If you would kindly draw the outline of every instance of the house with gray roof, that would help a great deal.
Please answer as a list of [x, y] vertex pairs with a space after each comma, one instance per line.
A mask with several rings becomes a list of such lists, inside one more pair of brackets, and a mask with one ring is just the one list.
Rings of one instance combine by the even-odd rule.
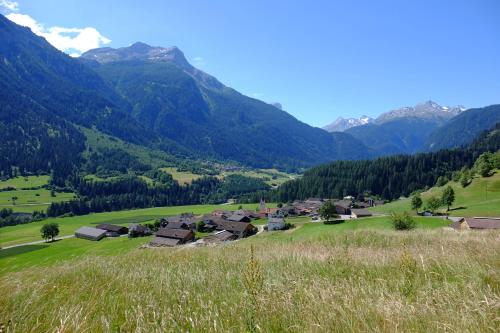
[[449, 226], [457, 230], [481, 230], [500, 229], [500, 217], [466, 217], [454, 222]]
[[89, 227], [84, 226], [75, 231], [75, 237], [94, 241], [98, 241], [105, 237], [107, 231], [105, 230]]

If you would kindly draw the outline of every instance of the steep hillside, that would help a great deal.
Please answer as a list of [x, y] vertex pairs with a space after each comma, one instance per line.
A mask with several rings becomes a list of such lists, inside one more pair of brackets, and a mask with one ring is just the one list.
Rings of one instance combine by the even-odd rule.
[[406, 117], [402, 118], [398, 118], [378, 124], [370, 124], [349, 128], [346, 132], [359, 140], [372, 149], [377, 156], [400, 154], [409, 154], [418, 152], [422, 150], [427, 138], [438, 126], [437, 122], [433, 120], [413, 117]]
[[[485, 177], [475, 176], [470, 184], [464, 188], [457, 182], [450, 181], [448, 184], [440, 187], [434, 187], [422, 193], [422, 198], [424, 202], [424, 206], [427, 199], [433, 196], [440, 197], [444, 188], [451, 185], [455, 193], [455, 201], [448, 213], [452, 216], [500, 216], [500, 170], [496, 170], [493, 176]], [[408, 211], [412, 211], [411, 207], [410, 198], [405, 198], [383, 205], [372, 208], [373, 211], [384, 213]], [[446, 210], [446, 207], [441, 207], [443, 212]]]
[[42, 38], [35, 35], [27, 28], [18, 26], [0, 15], [0, 76], [0, 154], [0, 170], [1, 176], [10, 177], [14, 168], [24, 171], [39, 172], [48, 172], [52, 170], [63, 178], [74, 170], [80, 163], [80, 155], [84, 148], [85, 138], [73, 124], [96, 128], [106, 133], [137, 143], [149, 143], [153, 138], [129, 115], [126, 104], [101, 78], [90, 69], [54, 48]]
[[402, 196], [407, 196], [414, 191], [435, 185], [438, 178], [444, 176], [451, 178], [451, 173], [465, 166], [470, 167], [482, 152], [489, 151], [495, 152], [500, 149], [500, 122], [494, 130], [481, 134], [472, 144], [465, 148], [412, 155], [400, 155], [364, 161], [339, 161], [312, 168], [305, 172], [302, 178], [284, 183], [277, 191], [270, 193], [270, 198], [276, 201], [286, 202], [291, 200], [304, 199], [309, 197], [340, 198], [346, 195], [355, 195], [367, 193], [391, 200], [396, 199]]
[[363, 144], [344, 134], [331, 134], [300, 122], [285, 112], [271, 105], [243, 95], [234, 90], [223, 85], [213, 77], [194, 68], [188, 63], [179, 49], [171, 48], [152, 47], [142, 43], [137, 43], [129, 47], [118, 49], [105, 48], [89, 51], [82, 56], [83, 60], [88, 63], [126, 100], [132, 105], [132, 115], [150, 131], [161, 137], [174, 141], [201, 156], [214, 156], [219, 159], [232, 160], [256, 167], [287, 167], [293, 169], [298, 167], [309, 166], [333, 159], [353, 159], [366, 158], [370, 156]]
[[453, 118], [447, 123], [435, 131], [426, 141], [425, 148], [429, 150], [437, 150], [441, 149], [461, 146], [470, 143], [480, 132], [493, 128], [496, 123], [500, 122], [500, 105], [492, 105], [487, 107], [481, 108], [470, 109]]

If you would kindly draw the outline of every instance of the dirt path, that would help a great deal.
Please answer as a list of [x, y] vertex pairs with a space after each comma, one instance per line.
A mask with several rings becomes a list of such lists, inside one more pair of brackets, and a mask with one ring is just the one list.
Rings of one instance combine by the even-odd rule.
[[[4, 247], [2, 247], [2, 250], [18, 247], [30, 245], [32, 245], [46, 243], [46, 241], [45, 240], [41, 240], [39, 241], [31, 242], [18, 244]], [[75, 237], [74, 235], [65, 235], [67, 236], [63, 236], [54, 238], [54, 241]]]

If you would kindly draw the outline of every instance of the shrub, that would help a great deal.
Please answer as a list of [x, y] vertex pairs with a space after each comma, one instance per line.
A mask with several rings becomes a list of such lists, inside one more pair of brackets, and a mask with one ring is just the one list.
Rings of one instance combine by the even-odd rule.
[[397, 230], [410, 230], [415, 228], [416, 224], [414, 220], [408, 212], [398, 213], [394, 213], [394, 211], [391, 215], [391, 219], [394, 227]]

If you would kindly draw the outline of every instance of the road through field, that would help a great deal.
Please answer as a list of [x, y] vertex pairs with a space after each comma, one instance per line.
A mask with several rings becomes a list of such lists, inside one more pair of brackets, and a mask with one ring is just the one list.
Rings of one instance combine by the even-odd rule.
[[[46, 243], [46, 241], [44, 240], [39, 240], [41, 241], [37, 241], [25, 243], [8, 246], [1, 248], [3, 250], [18, 247], [37, 244]], [[67, 236], [63, 236], [54, 238], [54, 241], [75, 237], [74, 235], [65, 235]]]

